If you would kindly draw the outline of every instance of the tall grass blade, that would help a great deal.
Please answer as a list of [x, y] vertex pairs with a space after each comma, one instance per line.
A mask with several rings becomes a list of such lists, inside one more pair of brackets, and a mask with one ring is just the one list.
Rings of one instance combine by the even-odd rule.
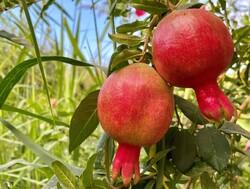
[[[37, 59], [38, 58], [34, 58], [25, 61], [19, 64], [10, 71], [5, 77], [0, 84], [0, 110], [1, 108], [5, 102], [9, 94], [13, 88], [19, 81], [23, 76], [28, 69], [37, 64], [38, 64]], [[49, 61], [59, 61], [63, 62], [76, 66], [93, 66], [93, 65], [80, 61], [65, 57], [59, 56], [45, 56], [40, 58], [42, 62]]]
[[24, 39], [8, 32], [4, 30], [0, 30], [0, 37], [6, 38], [7, 39], [11, 41], [20, 45], [22, 45], [26, 47], [32, 47], [32, 45]]
[[34, 44], [35, 52], [37, 57], [37, 61], [39, 65], [40, 70], [42, 77], [45, 88], [46, 93], [50, 109], [51, 113], [51, 114], [54, 120], [54, 115], [52, 107], [50, 101], [50, 96], [47, 81], [45, 74], [45, 72], [42, 63], [40, 51], [37, 41], [34, 29], [30, 15], [25, 0], [22, 0], [22, 4], [26, 17], [28, 23], [32, 38]]
[[25, 115], [36, 118], [40, 120], [44, 121], [52, 125], [55, 123], [57, 125], [59, 125], [68, 127], [70, 126], [66, 123], [61, 121], [55, 120], [53, 121], [52, 119], [39, 115], [32, 113], [28, 111], [26, 111], [22, 109], [17, 108], [9, 105], [4, 104], [1, 109], [6, 111], [19, 113]]
[[34, 142], [25, 135], [18, 130], [12, 125], [4, 119], [0, 117], [0, 122], [14, 134], [18, 139], [34, 153], [43, 161], [46, 165], [51, 166], [52, 162], [56, 161], [54, 160], [59, 160], [59, 158], [58, 158], [53, 155], [48, 151], [43, 148], [39, 145]]

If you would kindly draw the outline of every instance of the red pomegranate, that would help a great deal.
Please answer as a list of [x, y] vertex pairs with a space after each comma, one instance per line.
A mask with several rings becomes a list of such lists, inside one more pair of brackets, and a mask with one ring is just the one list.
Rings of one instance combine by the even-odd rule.
[[228, 120], [232, 117], [234, 111], [234, 107], [219, 87], [217, 83], [217, 78], [229, 65], [234, 52], [232, 39], [229, 32], [223, 22], [214, 14], [202, 9], [187, 9], [185, 10], [176, 10], [171, 13], [162, 19], [156, 28], [154, 33], [152, 45], [152, 52], [154, 64], [159, 74], [169, 83], [174, 86], [183, 87], [189, 87], [194, 89], [196, 94], [197, 100], [201, 111], [205, 117], [212, 121], [216, 121], [221, 122], [224, 117]]
[[119, 144], [116, 155], [114, 159], [112, 174], [113, 179], [116, 180], [120, 173], [121, 172], [124, 185], [129, 185], [130, 181], [135, 173], [134, 183], [137, 183], [140, 177], [139, 164], [139, 157], [141, 146], [149, 146], [156, 143], [164, 136], [170, 125], [172, 118], [174, 107], [174, 100], [172, 92], [169, 87], [153, 68], [146, 64], [140, 63], [135, 63], [119, 70], [111, 74], [104, 83], [99, 93], [97, 107], [99, 120], [101, 125], [108, 135], [118, 142]]
[[135, 14], [139, 17], [140, 17], [146, 14], [146, 12], [145, 11], [136, 9]]

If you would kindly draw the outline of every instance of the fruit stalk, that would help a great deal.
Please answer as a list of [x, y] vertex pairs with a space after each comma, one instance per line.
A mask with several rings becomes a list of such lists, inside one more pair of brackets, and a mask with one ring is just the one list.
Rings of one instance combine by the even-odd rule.
[[121, 172], [123, 182], [125, 186], [128, 186], [132, 178], [133, 174], [135, 175], [134, 180], [134, 184], [135, 184], [139, 181], [140, 177], [139, 164], [139, 159], [140, 151], [141, 147], [137, 146], [135, 146], [123, 143], [120, 143], [118, 147], [116, 155], [114, 159], [112, 171], [112, 176], [113, 180], [116, 180], [120, 173]]

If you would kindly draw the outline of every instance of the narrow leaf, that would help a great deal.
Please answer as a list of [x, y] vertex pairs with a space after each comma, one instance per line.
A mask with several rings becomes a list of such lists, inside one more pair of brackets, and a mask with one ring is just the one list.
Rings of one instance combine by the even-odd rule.
[[98, 151], [97, 153], [93, 154], [88, 160], [86, 169], [83, 172], [81, 176], [81, 180], [85, 188], [94, 188], [92, 189], [96, 188], [94, 187], [93, 178], [93, 174], [94, 162], [97, 157], [99, 153]]
[[122, 33], [133, 32], [147, 28], [149, 24], [150, 23], [146, 22], [136, 20], [135, 22], [130, 23], [122, 25], [117, 27], [116, 29], [118, 33]]
[[138, 57], [142, 56], [142, 52], [140, 50], [134, 49], [124, 49], [124, 50], [115, 56], [113, 60], [111, 65], [111, 69], [113, 69], [115, 67], [120, 63], [126, 60], [137, 58], [140, 58]]
[[109, 186], [106, 180], [105, 179], [101, 180], [97, 180], [97, 179], [93, 181], [93, 185], [95, 186], [95, 189], [105, 189], [109, 188]]
[[203, 3], [191, 2], [183, 4], [182, 4], [175, 9], [179, 10], [184, 9], [199, 8], [204, 5]]
[[154, 179], [150, 179], [150, 181], [149, 181], [144, 189], [154, 189], [154, 188], [156, 181]]
[[10, 161], [5, 164], [1, 164], [0, 167], [0, 172], [4, 170], [9, 168], [10, 167], [11, 167], [16, 164], [22, 164], [26, 166], [31, 166], [37, 168], [45, 167], [39, 164], [30, 163], [23, 159], [14, 159]]
[[[25, 135], [18, 130], [13, 126], [2, 118], [0, 116], [0, 122], [13, 133], [16, 137], [38, 157], [40, 158], [40, 160], [44, 162], [47, 166], [51, 167], [53, 162], [57, 160], [63, 162], [62, 160], [61, 160], [57, 157], [53, 155], [48, 151], [43, 148], [42, 147], [31, 140]], [[55, 177], [53, 176], [49, 182], [42, 188], [45, 189], [50, 189], [55, 187], [58, 181], [57, 177]], [[82, 174], [82, 170], [81, 168], [70, 165], [67, 164], [67, 166], [73, 173], [74, 174], [79, 176]]]
[[109, 38], [115, 42], [129, 46], [135, 46], [139, 44], [143, 41], [143, 38], [141, 37], [131, 35], [127, 34], [109, 34]]
[[63, 189], [59, 182], [57, 184], [57, 189]]
[[108, 73], [107, 75], [109, 76], [110, 74], [118, 69], [119, 69], [129, 64], [128, 63], [126, 60], [118, 64], [112, 68], [111, 67], [113, 60], [117, 57], [115, 56], [120, 56], [119, 54], [124, 50], [129, 48], [125, 45], [121, 45], [119, 46], [115, 49], [115, 51], [112, 55], [110, 59], [109, 66], [110, 64], [109, 68]]
[[69, 134], [69, 141], [70, 139], [69, 150], [70, 152], [80, 145], [83, 141], [89, 137], [96, 128], [99, 122], [97, 114], [97, 99], [99, 92], [99, 90], [98, 90], [88, 94], [86, 98], [82, 100], [80, 104], [74, 113], [71, 120]]
[[225, 122], [221, 128], [219, 129], [223, 132], [227, 134], [239, 134], [249, 139], [250, 139], [250, 132], [249, 132], [243, 128], [236, 124], [229, 122]]
[[241, 27], [235, 30], [233, 30], [233, 32], [232, 37], [233, 37], [235, 41], [234, 45], [236, 46], [240, 43], [244, 41], [243, 39], [245, 38], [246, 39], [248, 38], [250, 31], [250, 26], [248, 25]]
[[52, 162], [56, 160], [58, 160], [59, 159], [46, 150], [31, 140], [26, 136], [9, 123], [2, 118], [0, 116], [0, 122], [10, 130], [18, 139], [34, 153], [45, 163], [49, 166], [51, 166]]
[[209, 122], [204, 118], [199, 109], [196, 105], [192, 103], [177, 95], [174, 95], [175, 99], [175, 102], [181, 110], [185, 116], [189, 118], [192, 122], [199, 124], [205, 124]]
[[193, 165], [196, 155], [196, 148], [195, 143], [194, 136], [189, 133], [188, 130], [184, 130], [177, 132], [177, 133], [174, 138], [172, 144], [173, 147], [176, 147], [171, 151], [171, 155], [173, 159], [173, 161], [176, 166], [181, 172], [185, 172], [186, 171]]
[[10, 41], [11, 41], [17, 44], [22, 45], [26, 47], [32, 47], [32, 46], [29, 42], [24, 39], [20, 37], [15, 36], [14, 34], [8, 33], [8, 32], [4, 30], [0, 30], [0, 37], [7, 39]]
[[74, 50], [74, 54], [79, 57], [82, 61], [85, 61], [86, 60], [83, 54], [79, 48], [79, 46], [78, 48], [79, 43], [74, 36], [71, 30], [67, 20], [68, 19], [64, 18], [64, 25], [66, 29], [66, 31], [68, 35], [68, 37], [71, 43]]
[[204, 160], [216, 170], [218, 171], [222, 171], [227, 165], [230, 158], [231, 153], [231, 149], [229, 144], [227, 140], [224, 135], [223, 135], [217, 130], [213, 128], [203, 128], [198, 132], [197, 139], [197, 144], [199, 148], [201, 154]]
[[39, 119], [48, 123], [52, 125], [57, 124], [55, 125], [60, 125], [68, 127], [70, 126], [67, 124], [68, 123], [62, 122], [58, 120], [53, 121], [53, 119], [52, 119], [35, 114], [25, 110], [21, 109], [8, 105], [4, 104], [1, 109], [6, 111], [19, 113], [25, 115]]
[[219, 2], [221, 5], [222, 10], [225, 10], [226, 12], [226, 0], [219, 0]]
[[55, 0], [48, 0], [48, 2], [44, 5], [40, 14], [42, 16], [45, 11], [52, 5]]
[[143, 0], [131, 0], [131, 1], [130, 5], [135, 8], [141, 10], [143, 10], [151, 14], [156, 14], [160, 15], [168, 11], [169, 10], [167, 6], [166, 5], [166, 4], [158, 2], [159, 1]]
[[150, 161], [146, 168], [141, 172], [144, 173], [148, 170], [156, 163], [166, 156], [168, 152], [169, 152], [175, 148], [173, 147], [166, 149], [157, 153]]
[[77, 187], [77, 180], [75, 176], [64, 164], [59, 161], [54, 161], [52, 164], [52, 168], [55, 174], [60, 181], [66, 188], [71, 189], [76, 189]]
[[[28, 69], [38, 64], [37, 59], [38, 58], [33, 58], [35, 59], [31, 59], [24, 61], [13, 68], [4, 78], [1, 82], [0, 85], [0, 110], [1, 108], [5, 102], [9, 94], [13, 88], [20, 80]], [[41, 58], [43, 62], [51, 61], [55, 61], [67, 63], [76, 66], [93, 66], [93, 65], [80, 61], [73, 59], [65, 57], [59, 56], [45, 56]]]

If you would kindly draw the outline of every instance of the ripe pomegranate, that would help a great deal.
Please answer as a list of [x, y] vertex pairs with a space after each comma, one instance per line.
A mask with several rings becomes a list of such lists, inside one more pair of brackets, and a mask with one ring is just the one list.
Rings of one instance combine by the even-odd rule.
[[229, 32], [223, 22], [214, 14], [202, 9], [187, 9], [185, 10], [175, 10], [161, 20], [155, 30], [152, 45], [152, 52], [154, 64], [159, 74], [168, 82], [172, 85], [180, 87], [189, 87], [194, 89], [196, 94], [197, 100], [201, 111], [205, 117], [212, 121], [216, 121], [221, 122], [224, 117], [228, 120], [232, 117], [234, 111], [234, 107], [219, 87], [217, 83], [217, 78], [229, 65], [234, 52], [232, 39]]
[[145, 11], [136, 9], [135, 14], [139, 17], [140, 17], [146, 14], [146, 12]]
[[108, 135], [118, 142], [119, 144], [114, 160], [112, 171], [112, 176], [115, 181], [121, 172], [124, 185], [127, 186], [130, 182], [135, 173], [134, 183], [137, 183], [140, 177], [139, 166], [139, 157], [141, 146], [149, 146], [155, 144], [164, 136], [170, 125], [172, 118], [174, 107], [174, 100], [172, 92], [165, 82], [153, 68], [146, 64], [140, 63], [135, 63], [119, 70], [111, 74], [104, 83], [99, 93], [97, 107], [99, 120], [101, 125]]

